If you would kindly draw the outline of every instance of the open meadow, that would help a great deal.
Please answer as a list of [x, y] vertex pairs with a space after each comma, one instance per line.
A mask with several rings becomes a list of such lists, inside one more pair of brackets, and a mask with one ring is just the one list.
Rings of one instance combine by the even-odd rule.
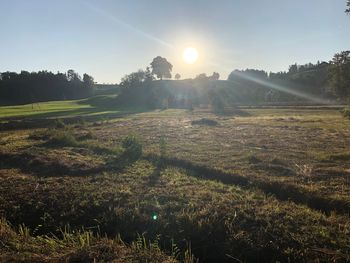
[[70, 107], [64, 102], [50, 103], [60, 110], [50, 111], [45, 103], [39, 105], [42, 109], [33, 110], [30, 105], [14, 108], [0, 107], [0, 213], [3, 218], [0, 228], [0, 261], [22, 260], [51, 262], [64, 259], [73, 262], [78, 257], [82, 262], [107, 261], [123, 262], [128, 261], [157, 262], [194, 261], [207, 262], [345, 262], [350, 260], [350, 121], [344, 118], [337, 107], [295, 107], [237, 108], [226, 114], [215, 114], [207, 109], [172, 109], [137, 112], [95, 107], [72, 101]]
[[350, 0], [240, 1], [217, 0], [139, 1], [84, 0], [78, 1], [1, 1], [0, 82], [0, 263], [242, 263], [337, 263], [350, 262]]

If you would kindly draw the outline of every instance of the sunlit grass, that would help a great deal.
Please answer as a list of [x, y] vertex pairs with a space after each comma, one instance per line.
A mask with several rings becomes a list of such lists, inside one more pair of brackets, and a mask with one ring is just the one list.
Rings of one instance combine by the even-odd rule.
[[86, 104], [81, 104], [79, 100], [72, 100], [70, 101], [63, 101], [43, 102], [31, 104], [22, 105], [14, 106], [0, 106], [0, 118], [19, 117], [34, 117], [37, 115], [48, 113], [57, 113], [62, 112], [62, 116], [70, 115], [69, 111], [80, 109], [87, 109], [92, 107]]

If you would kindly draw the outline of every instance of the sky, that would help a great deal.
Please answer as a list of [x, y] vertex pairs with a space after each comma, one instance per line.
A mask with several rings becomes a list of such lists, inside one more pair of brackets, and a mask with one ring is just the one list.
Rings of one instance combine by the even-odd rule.
[[[0, 0], [0, 72], [25, 70], [30, 71], [44, 70], [65, 72], [69, 69], [73, 69], [81, 74], [87, 73], [93, 76], [98, 83], [118, 83], [124, 75], [147, 67], [155, 56], [159, 55], [168, 59], [173, 65], [173, 75], [179, 73], [182, 78], [194, 77], [201, 73], [219, 72], [223, 80], [232, 70], [251, 68], [275, 72], [287, 70], [289, 65], [331, 60], [335, 53], [350, 49], [350, 17], [345, 14], [346, 4], [345, 0], [206, 0], [73, 0]], [[182, 52], [188, 45], [198, 49], [199, 59], [193, 65], [187, 65], [182, 58]]]

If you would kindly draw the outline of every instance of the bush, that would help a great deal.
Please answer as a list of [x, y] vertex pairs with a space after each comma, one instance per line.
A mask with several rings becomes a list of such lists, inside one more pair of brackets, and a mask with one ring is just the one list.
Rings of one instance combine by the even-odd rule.
[[78, 146], [79, 144], [74, 135], [72, 131], [68, 129], [64, 130], [52, 130], [48, 132], [49, 134], [50, 140], [49, 138], [48, 143], [52, 145], [67, 146], [72, 146], [70, 147]]
[[56, 119], [54, 125], [55, 128], [65, 128], [65, 123], [60, 119]]
[[342, 111], [343, 116], [346, 118], [350, 119], [350, 107], [346, 108], [345, 107]]
[[122, 142], [122, 146], [124, 149], [124, 156], [130, 159], [131, 160], [136, 160], [140, 158], [142, 154], [142, 142], [140, 138], [138, 136], [134, 135], [129, 135], [123, 139]]

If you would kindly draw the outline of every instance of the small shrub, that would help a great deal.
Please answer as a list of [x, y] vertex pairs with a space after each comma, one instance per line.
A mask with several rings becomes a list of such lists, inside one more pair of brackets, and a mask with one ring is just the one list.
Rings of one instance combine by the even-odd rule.
[[56, 119], [54, 125], [55, 128], [61, 128], [59, 129], [64, 128], [65, 128], [65, 123], [60, 119]]
[[71, 130], [67, 129], [68, 130], [51, 130], [50, 135], [49, 134], [50, 138], [48, 141], [48, 144], [54, 145], [65, 146], [70, 146], [75, 147], [73, 146], [78, 146], [79, 144]]
[[350, 119], [350, 107], [346, 108], [345, 108], [341, 111], [344, 117]]
[[138, 136], [134, 135], [129, 135], [123, 139], [122, 142], [122, 146], [124, 149], [124, 156], [130, 159], [131, 160], [136, 160], [140, 158], [142, 154], [142, 142]]
[[88, 148], [94, 152], [94, 153], [102, 155], [105, 154], [109, 155], [118, 156], [122, 153], [122, 150], [120, 146], [110, 147], [101, 146], [101, 145], [94, 143], [90, 143], [84, 142], [84, 146], [87, 148]]
[[81, 140], [87, 140], [96, 139], [96, 137], [94, 133], [89, 130], [86, 134], [82, 135], [77, 139]]
[[87, 125], [87, 123], [83, 117], [79, 117], [81, 118], [78, 118], [76, 123], [75, 128], [79, 128], [86, 127]]

